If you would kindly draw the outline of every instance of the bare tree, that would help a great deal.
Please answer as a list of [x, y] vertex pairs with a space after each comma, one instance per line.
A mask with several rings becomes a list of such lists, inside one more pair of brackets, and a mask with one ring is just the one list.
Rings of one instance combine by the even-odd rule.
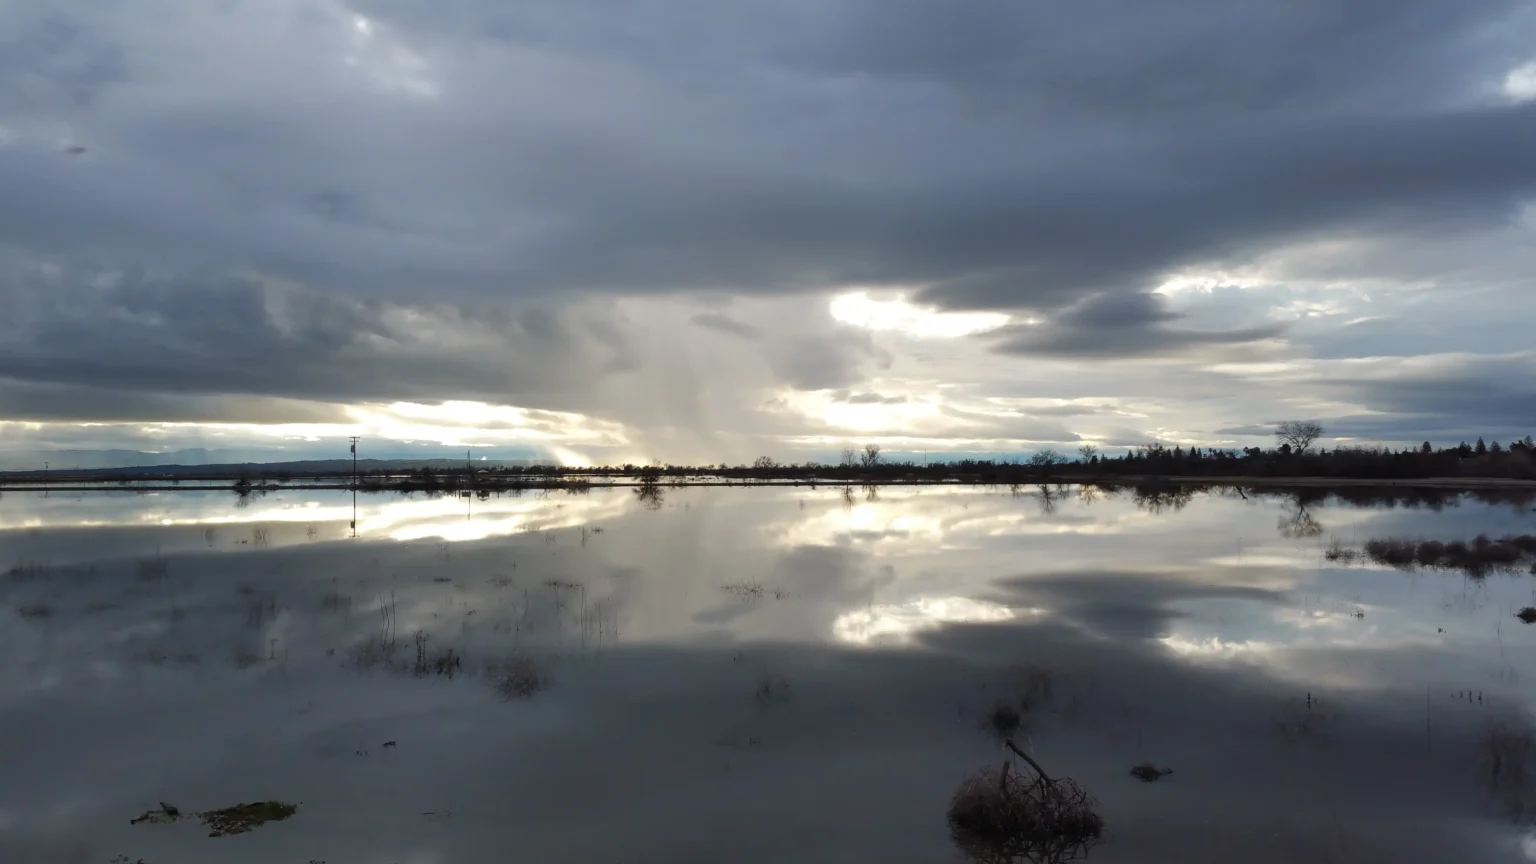
[[775, 460], [767, 456], [760, 456], [755, 459], [752, 465], [753, 469], [764, 470], [771, 470], [779, 467]]
[[876, 467], [880, 464], [881, 456], [881, 449], [879, 445], [873, 444], [867, 444], [864, 449], [861, 461], [862, 466], [866, 468], [872, 468]]
[[1274, 434], [1279, 444], [1288, 445], [1294, 453], [1303, 453], [1323, 435], [1323, 427], [1317, 421], [1286, 421], [1279, 423]]
[[1036, 467], [1048, 467], [1060, 464], [1067, 460], [1054, 450], [1046, 449], [1034, 453], [1028, 460], [1030, 465]]
[[1098, 455], [1099, 449], [1096, 445], [1090, 444], [1084, 444], [1079, 447], [1077, 451], [1081, 462], [1086, 463], [1090, 462]]
[[859, 463], [859, 455], [857, 450], [852, 447], [844, 447], [841, 451], [841, 461], [840, 463], [842, 467], [856, 467]]

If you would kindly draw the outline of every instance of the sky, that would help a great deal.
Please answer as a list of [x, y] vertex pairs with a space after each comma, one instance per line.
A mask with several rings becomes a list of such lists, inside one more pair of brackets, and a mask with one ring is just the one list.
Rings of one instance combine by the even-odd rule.
[[1318, 419], [1330, 445], [1507, 440], [1536, 432], [1536, 354], [1529, 337], [1536, 256], [1536, 10], [1534, 0], [778, 0], [666, 0], [634, 5], [575, 0], [222, 0], [7, 0], [0, 20], [0, 451], [242, 449], [306, 457], [344, 455], [349, 434], [376, 456], [429, 447], [587, 462], [825, 460], [843, 446], [877, 443], [893, 454], [1010, 453], [1148, 444], [1261, 445], [1281, 420]]

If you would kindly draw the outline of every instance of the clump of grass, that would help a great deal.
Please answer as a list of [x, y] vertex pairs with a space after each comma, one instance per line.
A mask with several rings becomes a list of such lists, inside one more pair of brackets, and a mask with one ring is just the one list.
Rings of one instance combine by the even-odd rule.
[[750, 600], [762, 599], [765, 592], [764, 586], [756, 582], [743, 582], [722, 585], [721, 590], [739, 599]]
[[277, 801], [260, 801], [251, 803], [243, 803], [226, 808], [201, 812], [197, 815], [210, 830], [209, 837], [222, 837], [243, 834], [270, 822], [283, 821], [296, 814], [298, 807], [294, 804]]
[[21, 582], [38, 580], [44, 578], [51, 572], [51, 568], [46, 565], [35, 562], [23, 562], [12, 566], [7, 572], [7, 577], [13, 581]]
[[53, 607], [44, 603], [31, 603], [18, 606], [15, 613], [24, 620], [33, 621], [45, 620], [51, 618], [54, 613]]
[[1332, 562], [1348, 565], [1356, 563], [1363, 557], [1362, 553], [1358, 550], [1344, 546], [1339, 539], [1334, 538], [1324, 553], [1325, 559]]
[[1132, 767], [1129, 773], [1133, 777], [1145, 783], [1154, 782], [1172, 773], [1172, 769], [1163, 769], [1150, 762], [1145, 762]]
[[[270, 822], [283, 821], [296, 814], [299, 805], [278, 801], [258, 801], [215, 810], [203, 811], [195, 814], [210, 830], [209, 837], [222, 837], [243, 834]], [[184, 817], [179, 809], [161, 801], [159, 808], [147, 811], [131, 820], [131, 824], [167, 824], [177, 822]]]
[[790, 684], [787, 678], [781, 675], [773, 673], [765, 673], [760, 676], [754, 692], [754, 697], [760, 706], [767, 707], [777, 703], [787, 701], [789, 697]]
[[147, 823], [152, 824], [166, 824], [178, 821], [181, 817], [180, 809], [161, 801], [159, 808], [147, 811], [130, 820], [131, 825]]
[[1021, 708], [1026, 714], [1036, 708], [1044, 706], [1053, 700], [1055, 691], [1054, 675], [1051, 670], [1040, 666], [1028, 665], [1017, 665], [1011, 669], [1010, 676], [1018, 694], [1017, 698]]
[[1536, 557], [1536, 535], [1509, 536], [1496, 540], [1480, 534], [1470, 542], [1415, 541], [1402, 539], [1380, 539], [1369, 541], [1365, 547], [1365, 555], [1377, 563], [1405, 570], [1418, 568], [1460, 571], [1474, 577], [1483, 577], [1492, 572], [1513, 571], [1527, 558]]
[[136, 572], [139, 579], [143, 581], [161, 581], [169, 576], [169, 561], [163, 557], [150, 558], [136, 561]]
[[947, 819], [952, 840], [968, 859], [986, 862], [1062, 862], [1084, 855], [1101, 840], [1105, 823], [1096, 810], [1096, 802], [1070, 778], [1049, 778], [1036, 762], [1008, 742], [1010, 747], [1033, 770], [1033, 776], [1016, 770], [1011, 762], [1004, 762], [1000, 768], [984, 770], [964, 780], [951, 798]]
[[1370, 540], [1365, 547], [1365, 554], [1374, 562], [1402, 569], [1412, 569], [1417, 563], [1416, 546], [1413, 541], [1386, 539]]
[[1531, 624], [1536, 623], [1536, 607], [1528, 606], [1520, 610], [1515, 616], [1525, 624]]
[[243, 670], [261, 664], [262, 660], [259, 654], [245, 646], [237, 646], [232, 653], [233, 662], [237, 669]]
[[433, 673], [439, 676], [453, 678], [455, 674], [462, 670], [462, 657], [451, 647], [442, 650], [432, 657], [430, 664]]
[[1023, 724], [1023, 716], [1018, 707], [1012, 700], [999, 699], [985, 715], [983, 719], [983, 725], [985, 729], [995, 736], [1001, 739], [1010, 738], [1016, 734]]
[[1490, 723], [1476, 742], [1481, 759], [1485, 784], [1502, 806], [1509, 818], [1524, 821], [1536, 815], [1536, 777], [1532, 770], [1532, 758], [1536, 753], [1536, 731], [1527, 719], [1522, 718], [1517, 720], [1501, 720]]
[[333, 591], [324, 595], [321, 600], [321, 606], [323, 610], [330, 612], [342, 612], [349, 611], [352, 606], [352, 598], [348, 595]]
[[349, 665], [358, 670], [369, 670], [382, 666], [393, 666], [398, 649], [397, 640], [383, 634], [373, 634], [352, 645], [348, 651]]
[[508, 700], [529, 699], [548, 688], [550, 679], [543, 667], [532, 658], [525, 655], [514, 654], [486, 661], [485, 672], [487, 679], [502, 698]]
[[410, 671], [417, 677], [425, 677], [435, 675], [451, 678], [462, 669], [462, 659], [455, 649], [448, 647], [431, 654], [428, 649], [429, 635], [418, 630], [413, 636], [415, 651], [415, 659]]

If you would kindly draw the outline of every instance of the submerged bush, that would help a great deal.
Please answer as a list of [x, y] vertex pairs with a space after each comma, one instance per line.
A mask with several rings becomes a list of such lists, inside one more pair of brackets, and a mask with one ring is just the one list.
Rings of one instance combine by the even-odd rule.
[[947, 817], [952, 840], [969, 860], [993, 864], [1022, 861], [1037, 864], [1057, 864], [1084, 856], [1102, 837], [1105, 822], [1096, 811], [1096, 802], [1070, 778], [1048, 778], [1029, 757], [1008, 742], [1010, 747], [1034, 769], [1033, 777], [1018, 772], [1010, 761], [998, 768], [985, 770], [964, 780], [953, 795]]

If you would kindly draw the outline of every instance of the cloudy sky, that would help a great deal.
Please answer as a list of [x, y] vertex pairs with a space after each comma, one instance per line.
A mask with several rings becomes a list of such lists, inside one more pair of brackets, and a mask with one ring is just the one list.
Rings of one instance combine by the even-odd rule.
[[822, 458], [846, 443], [876, 442], [895, 452], [1014, 452], [1150, 442], [1252, 445], [1279, 419], [1318, 418], [1339, 441], [1505, 440], [1536, 431], [1536, 0], [658, 0], [640, 5], [573, 0], [6, 0], [0, 14], [0, 450], [285, 448], [296, 456], [343, 453], [350, 433], [382, 452], [412, 442], [590, 460], [699, 462]]

